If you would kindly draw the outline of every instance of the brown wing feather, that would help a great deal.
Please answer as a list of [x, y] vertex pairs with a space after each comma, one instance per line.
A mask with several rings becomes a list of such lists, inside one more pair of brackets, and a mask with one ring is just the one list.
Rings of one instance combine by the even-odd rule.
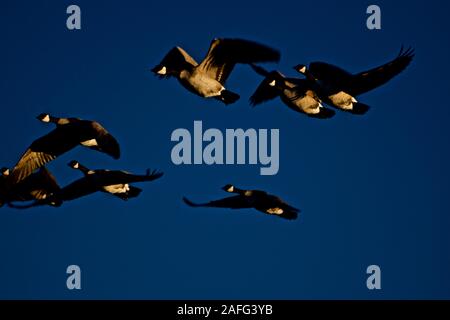
[[13, 184], [15, 184], [21, 181], [32, 174], [36, 170], [41, 167], [54, 160], [57, 158], [57, 154], [52, 154], [47, 152], [39, 151], [33, 151], [31, 148], [26, 151], [17, 164], [14, 168], [11, 174], [11, 180]]
[[195, 59], [190, 56], [184, 49], [180, 47], [176, 47], [175, 49], [180, 53], [184, 60], [193, 66], [197, 66], [198, 64], [195, 60]]
[[11, 173], [11, 181], [16, 184], [31, 174], [37, 169], [45, 165], [59, 156], [69, 151], [78, 145], [80, 141], [80, 136], [84, 131], [84, 122], [80, 121], [60, 126], [38, 139], [34, 141], [20, 159], [14, 168]]
[[207, 54], [205, 58], [198, 67], [202, 71], [207, 73], [211, 77], [224, 84], [232, 71], [236, 63], [248, 64], [253, 63], [275, 61], [279, 61], [280, 57], [279, 52], [271, 48], [252, 41], [237, 39], [214, 39], [211, 44]]

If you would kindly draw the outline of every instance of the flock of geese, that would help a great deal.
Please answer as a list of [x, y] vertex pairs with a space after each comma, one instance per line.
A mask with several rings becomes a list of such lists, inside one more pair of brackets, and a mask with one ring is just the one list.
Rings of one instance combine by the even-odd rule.
[[[175, 47], [168, 52], [159, 64], [152, 69], [153, 73], [161, 78], [175, 77], [183, 87], [192, 93], [204, 98], [213, 98], [227, 105], [235, 102], [241, 98], [238, 94], [225, 88], [226, 81], [231, 74], [236, 64], [247, 64], [259, 75], [264, 78], [250, 99], [250, 105], [255, 106], [278, 97], [290, 109], [321, 120], [335, 116], [335, 110], [327, 107], [322, 104], [357, 115], [363, 115], [369, 110], [369, 106], [358, 101], [357, 97], [382, 85], [406, 69], [414, 57], [414, 49], [401, 50], [397, 57], [385, 64], [369, 70], [354, 74], [328, 63], [322, 62], [314, 62], [307, 65], [299, 64], [294, 68], [303, 78], [287, 77], [277, 70], [268, 71], [256, 64], [268, 62], [277, 62], [281, 59], [279, 51], [261, 44], [241, 39], [213, 39], [205, 58], [198, 64], [182, 47]], [[0, 179], [0, 206], [6, 204], [11, 207], [21, 209], [45, 205], [60, 207], [64, 202], [74, 200], [96, 192], [108, 193], [123, 200], [137, 197], [143, 190], [130, 184], [152, 181], [161, 178], [162, 172], [147, 170], [146, 174], [136, 175], [124, 171], [102, 170], [91, 170], [75, 160], [70, 162], [68, 166], [83, 173], [81, 178], [61, 188], [45, 165], [79, 145], [108, 155], [115, 159], [120, 159], [120, 146], [116, 139], [98, 122], [73, 118], [58, 118], [48, 114], [40, 114], [37, 119], [45, 123], [52, 123], [57, 127], [33, 142], [12, 169], [2, 168]], [[183, 197], [184, 202], [191, 207], [208, 207], [238, 209], [253, 208], [261, 212], [294, 221], [298, 216], [299, 210], [291, 206], [278, 197], [261, 190], [245, 190], [227, 184], [222, 190], [235, 195], [226, 198], [199, 204]]]
[[[26, 208], [43, 205], [48, 205], [57, 207], [61, 206], [63, 202], [77, 199], [99, 191], [111, 194], [123, 200], [127, 200], [138, 196], [142, 190], [129, 184], [139, 182], [152, 181], [161, 177], [163, 173], [147, 170], [146, 175], [134, 175], [124, 171], [94, 170], [88, 169], [77, 161], [70, 161], [69, 166], [83, 173], [83, 177], [60, 189], [56, 180], [45, 165], [78, 146], [83, 146], [106, 154], [115, 159], [120, 159], [120, 146], [116, 139], [98, 122], [73, 118], [59, 118], [46, 114], [42, 114], [37, 117], [42, 122], [55, 124], [56, 128], [33, 142], [26, 151], [12, 170], [5, 168], [1, 169], [0, 186], [0, 205], [6, 204], [14, 208]], [[17, 205], [16, 202], [26, 202], [33, 201], [31, 204]]]

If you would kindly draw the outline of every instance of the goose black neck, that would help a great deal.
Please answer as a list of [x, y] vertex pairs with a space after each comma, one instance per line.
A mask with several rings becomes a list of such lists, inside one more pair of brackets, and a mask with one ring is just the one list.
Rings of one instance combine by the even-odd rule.
[[91, 170], [84, 166], [80, 164], [79, 163], [77, 169], [84, 173], [86, 176]]

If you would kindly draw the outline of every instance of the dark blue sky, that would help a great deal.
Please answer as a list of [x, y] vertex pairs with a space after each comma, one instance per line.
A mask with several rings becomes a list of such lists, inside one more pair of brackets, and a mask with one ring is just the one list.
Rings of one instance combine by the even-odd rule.
[[[445, 95], [449, 92], [448, 2], [440, 1], [376, 1], [382, 10], [382, 31], [369, 31], [366, 27], [366, 9], [370, 1], [228, 1], [224, 2], [198, 1], [119, 1], [1, 1], [0, 33], [2, 41], [0, 91], [2, 148], [0, 165], [13, 166], [31, 141], [50, 130], [34, 118], [41, 112], [99, 120], [122, 144], [122, 157], [118, 162], [98, 153], [79, 148], [63, 156], [49, 166], [62, 186], [80, 176], [65, 164], [74, 158], [91, 168], [124, 169], [141, 174], [148, 167], [165, 171], [163, 179], [140, 186], [145, 189], [141, 196], [126, 203], [101, 193], [66, 204], [60, 208], [40, 208], [24, 211], [0, 208], [0, 298], [147, 298], [151, 299], [224, 298], [282, 299], [347, 298], [372, 299], [407, 298], [450, 298], [449, 177], [449, 106]], [[329, 121], [314, 120], [290, 110], [277, 99], [253, 109], [247, 100], [262, 79], [246, 66], [238, 66], [228, 80], [228, 87], [242, 96], [241, 101], [226, 107], [215, 100], [203, 100], [185, 91], [175, 80], [160, 81], [149, 72], [172, 46], [179, 45], [200, 61], [214, 37], [238, 37], [262, 42], [280, 49], [283, 58], [278, 65], [266, 65], [294, 77], [293, 65], [319, 60], [335, 63], [353, 72], [369, 69], [393, 59], [402, 44], [415, 46], [416, 58], [410, 67], [387, 85], [359, 98], [373, 108], [363, 118], [340, 112]], [[280, 170], [278, 176], [260, 176], [256, 166], [174, 166], [170, 159], [170, 133], [177, 128], [192, 129], [194, 120], [202, 120], [204, 128], [280, 128]], [[188, 208], [180, 199], [185, 195], [197, 201], [216, 199], [225, 195], [219, 188], [228, 183], [247, 188], [265, 189], [302, 209], [300, 220], [289, 222], [248, 210], [236, 211]], [[82, 269], [82, 291], [76, 292], [66, 290], [66, 266], [77, 263]], [[382, 291], [373, 292], [366, 289], [366, 267], [372, 264], [380, 265], [382, 272]], [[82, 9], [82, 31], [66, 30], [66, 6], [75, 3]]]

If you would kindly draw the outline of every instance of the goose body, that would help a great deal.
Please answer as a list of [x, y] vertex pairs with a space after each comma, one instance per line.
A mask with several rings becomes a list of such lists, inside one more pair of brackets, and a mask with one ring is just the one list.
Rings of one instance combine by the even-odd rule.
[[255, 106], [269, 100], [279, 97], [284, 104], [294, 111], [305, 114], [310, 117], [319, 118], [323, 119], [332, 117], [335, 113], [333, 110], [323, 107], [321, 100], [314, 90], [316, 90], [315, 83], [308, 80], [301, 79], [287, 78], [278, 71], [269, 72], [258, 66], [252, 65], [253, 69], [259, 74], [265, 77], [250, 99], [250, 103]]
[[55, 195], [61, 202], [73, 200], [89, 195], [96, 192], [104, 192], [115, 196], [123, 200], [127, 200], [138, 196], [142, 190], [136, 187], [130, 185], [131, 183], [151, 181], [155, 180], [161, 177], [164, 173], [156, 172], [149, 172], [145, 175], [135, 175], [122, 171], [98, 170], [90, 170], [76, 161], [71, 161], [69, 166], [82, 172], [84, 176], [61, 189], [59, 193]]
[[237, 188], [232, 185], [227, 185], [222, 189], [227, 192], [237, 194], [234, 196], [199, 204], [195, 203], [184, 197], [183, 200], [186, 204], [192, 207], [213, 207], [218, 208], [241, 209], [247, 209], [252, 208], [263, 213], [280, 217], [289, 220], [293, 220], [297, 219], [300, 210], [291, 206], [278, 197], [267, 193], [267, 192], [259, 190], [245, 190]]
[[238, 39], [214, 39], [211, 44], [207, 54], [203, 61], [199, 64], [183, 49], [179, 47], [175, 47], [169, 51], [160, 63], [152, 69], [154, 73], [162, 78], [176, 77], [181, 84], [189, 91], [203, 98], [214, 98], [226, 104], [231, 104], [239, 99], [239, 95], [226, 89], [225, 84], [235, 65], [239, 63], [246, 64], [257, 62], [262, 62], [279, 61], [280, 55], [278, 51], [263, 45], [250, 41]]
[[56, 125], [56, 129], [33, 142], [18, 162], [12, 171], [11, 176], [12, 183], [18, 183], [39, 168], [79, 145], [107, 154], [116, 159], [120, 158], [120, 148], [118, 143], [112, 135], [97, 122], [72, 118], [59, 118], [53, 117], [47, 114], [42, 114], [37, 118], [43, 122], [51, 122]]
[[398, 56], [394, 59], [385, 64], [367, 71], [353, 74], [337, 66], [323, 62], [313, 62], [308, 67], [304, 65], [297, 65], [294, 69], [305, 75], [308, 80], [316, 82], [320, 89], [318, 91], [319, 95], [326, 103], [344, 111], [347, 111], [356, 114], [365, 114], [370, 108], [366, 105], [358, 102], [357, 97], [362, 94], [368, 92], [385, 84], [406, 69], [414, 57], [414, 50], [410, 48], [406, 50], [402, 48]]

